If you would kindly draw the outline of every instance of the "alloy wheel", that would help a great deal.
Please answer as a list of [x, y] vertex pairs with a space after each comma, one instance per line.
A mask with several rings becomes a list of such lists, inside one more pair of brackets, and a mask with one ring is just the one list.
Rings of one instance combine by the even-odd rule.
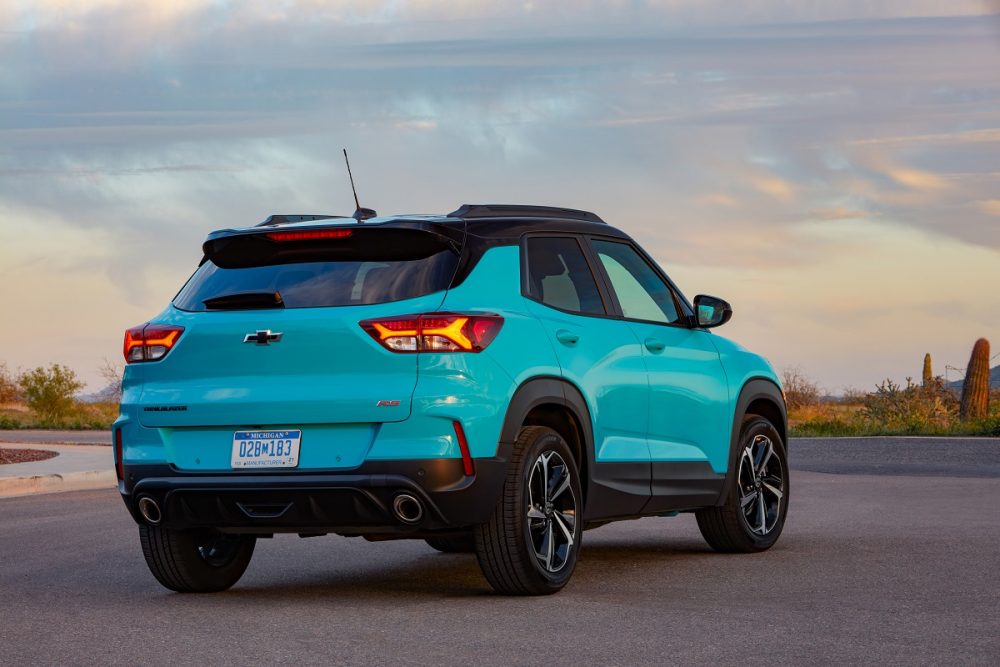
[[527, 531], [536, 559], [543, 570], [549, 573], [556, 573], [566, 566], [575, 545], [575, 529], [577, 518], [577, 500], [571, 482], [571, 468], [557, 452], [544, 450], [531, 467], [528, 483]]
[[766, 536], [778, 525], [785, 491], [785, 472], [779, 456], [775, 456], [775, 445], [767, 435], [756, 435], [750, 443], [746, 445], [741, 453], [738, 477], [740, 497], [740, 506], [744, 520], [748, 529], [757, 536]]

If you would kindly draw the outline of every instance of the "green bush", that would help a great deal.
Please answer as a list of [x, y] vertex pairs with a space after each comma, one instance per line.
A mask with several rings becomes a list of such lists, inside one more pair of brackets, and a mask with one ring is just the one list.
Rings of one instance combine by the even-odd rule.
[[48, 368], [40, 367], [22, 373], [18, 379], [18, 383], [23, 392], [27, 404], [37, 416], [43, 426], [57, 426], [69, 416], [77, 405], [73, 395], [83, 388], [84, 384], [79, 381], [74, 371], [60, 364], [52, 364]]
[[21, 420], [5, 415], [0, 415], [0, 429], [5, 430], [12, 430], [25, 428], [24, 424]]

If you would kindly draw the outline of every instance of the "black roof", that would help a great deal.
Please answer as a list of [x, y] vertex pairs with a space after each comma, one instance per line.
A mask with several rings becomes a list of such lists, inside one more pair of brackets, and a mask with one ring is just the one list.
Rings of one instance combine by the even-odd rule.
[[447, 216], [469, 220], [476, 219], [516, 218], [540, 218], [574, 220], [607, 224], [603, 219], [591, 212], [568, 208], [556, 207], [527, 205], [489, 204], [464, 204]]
[[503, 242], [516, 242], [524, 233], [537, 232], [571, 233], [605, 235], [627, 238], [626, 234], [608, 224], [595, 213], [575, 209], [555, 207], [520, 205], [480, 205], [466, 204], [447, 215], [451, 219], [460, 219], [466, 222], [468, 233], [486, 239]]

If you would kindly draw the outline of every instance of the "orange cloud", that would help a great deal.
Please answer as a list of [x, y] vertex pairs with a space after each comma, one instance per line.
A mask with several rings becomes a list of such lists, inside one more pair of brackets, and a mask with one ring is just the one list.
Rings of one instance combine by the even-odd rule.
[[887, 174], [891, 179], [902, 185], [914, 190], [940, 190], [947, 189], [949, 185], [948, 181], [935, 174], [925, 171], [909, 168], [896, 167], [888, 169]]
[[996, 199], [989, 200], [984, 200], [977, 202], [980, 209], [986, 214], [1000, 217], [1000, 200]]
[[776, 176], [770, 175], [755, 177], [751, 182], [756, 190], [777, 200], [784, 202], [789, 202], [795, 198], [796, 191], [794, 185], [788, 181]]

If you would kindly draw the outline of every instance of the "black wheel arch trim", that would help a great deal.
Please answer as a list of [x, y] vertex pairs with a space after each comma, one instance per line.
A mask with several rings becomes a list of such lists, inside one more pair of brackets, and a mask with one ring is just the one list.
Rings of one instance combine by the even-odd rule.
[[583, 452], [592, 462], [593, 458], [594, 439], [589, 407], [580, 390], [567, 380], [556, 376], [538, 376], [527, 380], [519, 386], [510, 400], [501, 431], [500, 444], [506, 451], [501, 451], [497, 454], [509, 460], [510, 448], [516, 440], [519, 431], [529, 413], [538, 406], [549, 403], [559, 404], [569, 409], [574, 415], [582, 431], [582, 439], [587, 451]]
[[[566, 408], [575, 420], [575, 426], [579, 428], [580, 452], [579, 470], [584, 497], [583, 502], [585, 507], [589, 505], [595, 467], [595, 442], [590, 408], [580, 389], [567, 379], [556, 376], [536, 376], [525, 381], [516, 389], [509, 403], [502, 427], [497, 457], [509, 461], [512, 455], [512, 448], [520, 430], [532, 410], [541, 405], [554, 404]], [[572, 443], [568, 443], [573, 450]]]
[[[732, 428], [726, 479], [722, 492], [716, 504], [721, 505], [726, 501], [730, 486], [730, 480], [735, 473], [738, 454], [740, 433], [743, 420], [752, 404], [758, 401], [765, 401], [771, 404], [780, 416], [779, 423], [772, 424], [780, 435], [787, 456], [787, 410], [783, 394], [779, 386], [771, 378], [761, 377], [755, 377], [746, 381], [741, 390], [736, 403]], [[770, 421], [774, 421], [773, 416], [762, 415]]]

